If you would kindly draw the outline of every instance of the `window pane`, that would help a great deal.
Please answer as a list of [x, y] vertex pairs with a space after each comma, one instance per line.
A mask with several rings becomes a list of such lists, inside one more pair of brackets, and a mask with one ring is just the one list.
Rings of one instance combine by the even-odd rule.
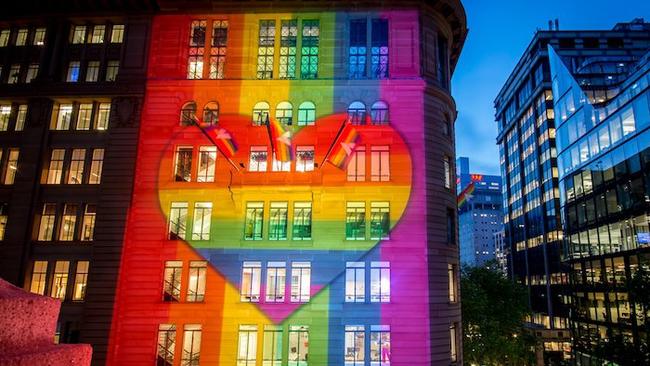
[[371, 262], [371, 273], [370, 296], [371, 302], [390, 302], [390, 262]]
[[102, 175], [104, 154], [104, 149], [93, 149], [93, 153], [92, 157], [90, 174], [89, 179], [89, 184], [100, 184]]
[[288, 359], [288, 366], [307, 366], [307, 362], [309, 350], [309, 326], [291, 325], [289, 328], [289, 336]]
[[241, 286], [241, 296], [240, 300], [243, 302], [259, 302], [260, 297], [261, 279], [261, 262], [244, 262], [243, 264]]
[[96, 206], [93, 204], [87, 204], [85, 210], [83, 218], [81, 236], [80, 240], [85, 241], [90, 241], [94, 240], [94, 233], [96, 214]]
[[187, 220], [188, 210], [188, 202], [172, 202], [170, 211], [169, 220], [169, 234], [168, 238], [171, 240], [181, 239], [185, 239], [186, 231]]
[[35, 261], [34, 264], [31, 281], [30, 288], [30, 292], [35, 293], [40, 295], [44, 295], [45, 293], [46, 279], [48, 263], [47, 261]]
[[182, 261], [166, 261], [164, 271], [163, 294], [163, 301], [170, 302], [176, 302], [180, 301], [181, 282], [182, 268]]
[[308, 302], [310, 299], [311, 271], [311, 262], [292, 262], [291, 283], [291, 302]]
[[245, 230], [244, 239], [249, 240], [262, 240], [264, 202], [249, 202], [247, 204], [245, 220]]
[[345, 329], [345, 366], [363, 366], [365, 362], [365, 326], [346, 326]]
[[193, 147], [177, 147], [175, 157], [175, 181], [180, 182], [191, 182], [191, 174]]
[[320, 29], [319, 24], [319, 20], [303, 20], [302, 25], [301, 62], [301, 78], [306, 79], [313, 79], [317, 78], [318, 74], [319, 41]]
[[49, 166], [47, 171], [47, 175], [46, 184], [61, 184], [61, 180], [63, 175], [63, 166], [65, 155], [65, 149], [54, 149], [52, 151]]
[[78, 205], [74, 204], [65, 204], [62, 219], [59, 237], [59, 240], [64, 241], [70, 241], [74, 240], [76, 228], [77, 213], [78, 209]]
[[73, 296], [72, 300], [77, 301], [83, 301], [85, 297], [86, 288], [88, 276], [89, 268], [89, 261], [78, 261], [77, 264], [74, 285]]
[[267, 265], [266, 290], [266, 302], [284, 302], [285, 298], [286, 274], [285, 262], [268, 262]]
[[67, 183], [70, 184], [83, 184], [83, 179], [84, 169], [86, 150], [84, 149], [73, 149], [70, 164]]
[[366, 236], [365, 231], [365, 202], [348, 202], [346, 212], [346, 240], [365, 240]]
[[40, 221], [38, 239], [40, 241], [50, 241], [53, 239], [54, 227], [56, 216], [56, 204], [52, 203], [45, 203], [43, 209]]
[[192, 236], [192, 240], [209, 240], [210, 238], [211, 215], [212, 211], [212, 202], [196, 202], [194, 209], [194, 215]]
[[200, 355], [201, 339], [201, 325], [195, 324], [187, 324], [184, 326], [183, 347], [181, 359], [181, 366], [199, 366]]
[[280, 366], [282, 363], [282, 326], [270, 325], [266, 325], [264, 328], [263, 360], [263, 366]]
[[256, 366], [257, 337], [257, 326], [253, 325], [240, 325], [239, 330], [237, 360], [237, 366]]
[[199, 182], [214, 182], [215, 174], [217, 151], [215, 146], [201, 146], [199, 150], [199, 164], [197, 180]]
[[124, 31], [124, 25], [119, 24], [115, 24], [112, 28], [111, 39], [111, 43], [122, 43], [123, 39]]
[[50, 292], [50, 296], [62, 300], [64, 300], [66, 296], [67, 285], [68, 279], [69, 265], [69, 261], [55, 261], [55, 268], [52, 283], [52, 287]]
[[296, 149], [296, 172], [306, 172], [314, 170], [314, 146], [298, 146]]
[[270, 211], [269, 236], [269, 240], [287, 240], [287, 228], [288, 210], [288, 206], [287, 202], [271, 202]]
[[207, 261], [191, 261], [190, 263], [187, 296], [187, 302], [200, 302], [204, 300], [205, 294], [206, 281], [207, 269]]
[[370, 237], [375, 240], [382, 239], [388, 239], [389, 237], [390, 224], [389, 209], [389, 202], [371, 202], [371, 208]]
[[174, 358], [176, 342], [176, 326], [172, 324], [160, 324], [158, 332], [158, 339], [156, 365], [159, 366], [172, 366], [174, 362]]
[[[275, 20], [260, 20], [259, 27], [258, 46], [257, 69], [257, 79], [273, 79], [273, 66], [275, 46]], [[294, 48], [294, 60], [295, 58], [295, 46]]]
[[294, 205], [293, 222], [292, 229], [293, 227], [292, 236], [293, 240], [311, 240], [312, 218], [312, 206], [311, 202], [295, 202]]

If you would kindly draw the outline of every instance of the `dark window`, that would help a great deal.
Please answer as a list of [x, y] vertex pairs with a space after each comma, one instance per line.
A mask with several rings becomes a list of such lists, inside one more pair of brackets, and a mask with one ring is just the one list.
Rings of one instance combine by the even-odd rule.
[[349, 75], [350, 79], [357, 79], [366, 77], [367, 42], [367, 21], [364, 19], [359, 19], [350, 21], [350, 37], [349, 58], [348, 62], [349, 66]]
[[448, 43], [447, 39], [443, 36], [438, 35], [438, 52], [437, 73], [437, 77], [440, 84], [442, 88], [448, 89]]
[[565, 38], [559, 40], [559, 45], [560, 49], [571, 49], [575, 48], [575, 40], [571, 38]]
[[448, 208], [447, 211], [447, 243], [451, 245], [456, 245], [456, 226], [455, 222], [456, 212], [454, 209]]
[[388, 39], [388, 20], [384, 19], [372, 19], [371, 42], [371, 77], [378, 79], [384, 79], [388, 77], [389, 56]]
[[624, 43], [623, 39], [619, 38], [611, 38], [607, 40], [607, 47], [610, 48], [619, 49], [624, 47]]
[[595, 38], [587, 38], [583, 39], [583, 48], [596, 49], [600, 47], [600, 44], [599, 39]]

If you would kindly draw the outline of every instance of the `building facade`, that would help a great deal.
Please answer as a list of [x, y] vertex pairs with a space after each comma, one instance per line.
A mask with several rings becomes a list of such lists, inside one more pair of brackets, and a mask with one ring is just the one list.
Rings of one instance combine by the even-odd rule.
[[[555, 105], [560, 193], [565, 241], [564, 258], [571, 271], [571, 326], [575, 341], [574, 351], [578, 365], [599, 365], [613, 363], [624, 365], [650, 364], [650, 352], [648, 348], [650, 306], [645, 293], [650, 282], [650, 128], [650, 51], [643, 56], [624, 54], [613, 56], [586, 57], [578, 63], [568, 63], [552, 49], [549, 49], [554, 93], [557, 97]], [[650, 23], [639, 22], [625, 27], [636, 26], [650, 35]]]
[[496, 261], [496, 249], [494, 239], [494, 235], [503, 229], [503, 213], [501, 191], [501, 177], [499, 176], [470, 173], [469, 164], [469, 158], [462, 157], [457, 160], [457, 178], [459, 238], [461, 264], [474, 267], [485, 266], [487, 262]]

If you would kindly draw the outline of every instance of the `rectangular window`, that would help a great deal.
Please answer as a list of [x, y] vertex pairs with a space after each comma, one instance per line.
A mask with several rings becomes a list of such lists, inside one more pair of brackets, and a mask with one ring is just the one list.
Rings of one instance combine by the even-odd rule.
[[84, 301], [85, 297], [87, 283], [89, 270], [89, 261], [78, 261], [77, 263], [74, 284], [72, 299], [74, 301]]
[[245, 228], [244, 239], [249, 240], [262, 240], [263, 232], [263, 220], [264, 202], [248, 202], [246, 207]]
[[10, 148], [7, 163], [4, 180], [4, 185], [10, 185], [14, 183], [15, 179], [16, 173], [18, 169], [19, 149], [15, 148]]
[[390, 222], [390, 213], [389, 202], [371, 202], [371, 208], [370, 237], [372, 240], [387, 239], [389, 238]]
[[391, 353], [390, 326], [386, 325], [374, 325], [370, 327], [370, 366], [389, 366], [390, 364]]
[[39, 68], [39, 64], [37, 63], [30, 63], [28, 66], [27, 72], [25, 80], [26, 83], [31, 83], [38, 75]]
[[7, 223], [8, 219], [8, 207], [7, 203], [0, 203], [0, 241], [4, 240], [5, 236]]
[[44, 45], [46, 30], [46, 28], [36, 28], [34, 35], [33, 41], [33, 45], [41, 46]]
[[56, 204], [52, 203], [47, 203], [43, 205], [43, 209], [40, 220], [38, 239], [40, 241], [51, 241], [53, 238], [56, 216]]
[[202, 328], [200, 324], [185, 324], [184, 329], [183, 344], [181, 360], [181, 365], [186, 366], [199, 366], [200, 357], [201, 339], [201, 332]]
[[15, 131], [22, 131], [24, 128], [26, 120], [27, 111], [28, 105], [26, 104], [22, 104], [18, 106], [18, 109], [16, 118]]
[[444, 185], [446, 189], [451, 189], [451, 168], [450, 159], [447, 155], [443, 157], [444, 175]]
[[389, 146], [371, 146], [371, 181], [389, 181], [390, 179]]
[[309, 302], [310, 298], [311, 274], [311, 262], [293, 262], [291, 270], [291, 302], [298, 302], [302, 303]]
[[88, 82], [97, 82], [98, 80], [99, 71], [100, 63], [99, 61], [90, 61], [87, 63], [86, 76], [85, 81]]
[[84, 211], [82, 225], [81, 236], [80, 240], [85, 241], [90, 241], [94, 240], [94, 232], [96, 217], [96, 205], [92, 204], [87, 204]]
[[73, 25], [72, 42], [74, 44], [80, 44], [85, 43], [86, 35], [86, 26], [75, 25], [74, 27]]
[[104, 154], [104, 149], [93, 149], [92, 156], [91, 166], [89, 180], [88, 184], [100, 184], [102, 175]]
[[365, 362], [365, 326], [345, 326], [345, 361], [344, 366], [364, 366]]
[[259, 27], [258, 46], [257, 69], [257, 79], [273, 79], [273, 70], [275, 39], [275, 20], [260, 20]]
[[267, 146], [251, 146], [249, 161], [249, 171], [254, 172], [263, 172], [267, 171], [267, 165], [268, 157]]
[[456, 245], [456, 223], [455, 219], [456, 215], [456, 211], [453, 209], [448, 208], [447, 211], [447, 243], [450, 245]]
[[370, 298], [371, 302], [390, 302], [390, 262], [373, 262], [371, 264], [371, 269]]
[[4, 105], [0, 106], [0, 131], [7, 131], [9, 127], [9, 121], [11, 116], [11, 112], [12, 108], [11, 105]]
[[303, 20], [302, 25], [301, 63], [301, 78], [306, 79], [315, 79], [318, 75], [319, 39], [320, 31], [319, 20]]
[[270, 207], [270, 218], [269, 229], [269, 240], [287, 240], [287, 228], [288, 210], [288, 206], [287, 202], [271, 202]]
[[312, 222], [312, 202], [295, 202], [294, 205], [293, 219], [292, 232], [292, 240], [311, 240]]
[[264, 328], [263, 360], [263, 366], [281, 366], [282, 362], [282, 326], [274, 325], [265, 325]]
[[30, 287], [30, 292], [41, 295], [45, 294], [46, 281], [48, 262], [46, 261], [35, 261], [34, 263], [31, 280]]
[[105, 80], [111, 82], [115, 81], [117, 77], [119, 70], [119, 61], [115, 60], [112, 60], [107, 62], [106, 73]]
[[389, 56], [388, 33], [388, 20], [384, 19], [372, 19], [371, 44], [371, 67], [372, 77], [376, 79], [384, 79], [388, 78], [389, 70]]
[[297, 32], [298, 34], [297, 20], [281, 20], [281, 27], [280, 51], [279, 64], [279, 71], [278, 76], [282, 79], [294, 79], [296, 75], [296, 63], [297, 41]]
[[266, 288], [266, 302], [285, 302], [286, 266], [286, 262], [268, 262], [267, 265]]
[[69, 270], [69, 261], [55, 261], [55, 267], [53, 276], [52, 287], [50, 292], [50, 296], [57, 299], [65, 300], [68, 280]]
[[15, 65], [11, 65], [7, 81], [7, 84], [15, 84], [19, 82], [21, 67], [21, 65], [17, 64], [13, 64]]
[[346, 215], [346, 240], [365, 240], [365, 202], [347, 202]]
[[10, 30], [8, 29], [2, 29], [4, 30], [0, 30], [0, 47], [6, 47], [8, 44], [10, 36]]
[[212, 211], [212, 202], [195, 202], [194, 212], [193, 227], [192, 236], [192, 240], [209, 240], [210, 238], [211, 217]]
[[261, 262], [243, 262], [241, 286], [241, 295], [240, 300], [243, 302], [259, 302], [260, 298], [261, 280]]
[[158, 331], [157, 347], [156, 366], [172, 366], [174, 362], [175, 348], [176, 344], [176, 326], [172, 324], [160, 324]]
[[92, 28], [90, 40], [89, 44], [90, 43], [97, 44], [105, 42], [104, 41], [105, 29], [105, 25], [96, 25]]
[[216, 159], [217, 155], [217, 150], [215, 146], [201, 146], [199, 149], [199, 164], [197, 180], [199, 182], [214, 182], [215, 176]]
[[209, 79], [223, 79], [226, 59], [227, 47], [228, 25], [228, 20], [215, 20], [213, 23], [211, 48], [210, 53], [210, 70]]
[[29, 30], [28, 28], [22, 28], [18, 30], [18, 31], [15, 44], [17, 46], [23, 46], [27, 44], [27, 41]]
[[191, 24], [189, 48], [187, 79], [202, 79], [203, 75], [203, 64], [204, 52], [206, 33], [207, 21], [203, 20], [194, 20]]
[[84, 103], [79, 105], [76, 124], [75, 129], [80, 130], [89, 130], [91, 127], [91, 120], [93, 108], [93, 103]]
[[257, 331], [258, 329], [256, 325], [239, 325], [238, 343], [237, 366], [256, 366], [257, 342]]
[[360, 79], [366, 77], [367, 47], [367, 23], [366, 19], [357, 19], [350, 22], [350, 42], [348, 58], [349, 72], [349, 79]]
[[69, 63], [67, 73], [66, 81], [69, 82], [77, 82], [79, 77], [80, 67], [80, 62], [78, 61], [74, 61]]
[[123, 41], [124, 32], [125, 28], [124, 25], [120, 24], [116, 24], [112, 26], [111, 37], [111, 43], [122, 43]]
[[307, 362], [309, 350], [309, 327], [300, 325], [289, 325], [289, 335], [288, 340], [289, 344], [288, 351], [288, 366], [308, 366]]
[[314, 146], [298, 146], [296, 149], [296, 172], [308, 172], [314, 170]]
[[72, 149], [72, 156], [69, 169], [67, 183], [70, 184], [83, 184], [83, 179], [86, 149]]
[[76, 229], [76, 225], [78, 206], [75, 204], [65, 204], [62, 219], [59, 236], [59, 241], [70, 241], [74, 240], [75, 233]]
[[345, 296], [345, 302], [365, 302], [365, 262], [346, 262], [346, 273]]
[[277, 172], [289, 172], [291, 169], [291, 161], [285, 161], [285, 162], [277, 160], [275, 154], [273, 156], [272, 167], [272, 171]]
[[456, 266], [452, 264], [448, 264], [448, 277], [449, 299], [449, 303], [453, 303], [457, 302], [457, 280], [456, 282], [457, 275]]
[[170, 302], [180, 302], [181, 287], [182, 265], [182, 261], [166, 261], [165, 263], [163, 283], [163, 301]]
[[99, 130], [107, 130], [108, 128], [110, 116], [111, 106], [111, 102], [107, 103], [99, 103], [97, 114], [95, 129]]
[[71, 104], [60, 104], [58, 107], [57, 116], [54, 121], [54, 125], [50, 128], [53, 130], [67, 130], [70, 128], [70, 124], [72, 119], [73, 105]]
[[448, 89], [449, 84], [448, 75], [448, 66], [449, 62], [448, 57], [448, 43], [447, 39], [443, 36], [438, 36], [438, 58], [436, 66], [437, 66], [437, 77], [440, 84], [443, 88]]
[[169, 220], [169, 240], [185, 239], [186, 234], [186, 230], [188, 210], [188, 202], [172, 202], [170, 211]]
[[298, 126], [314, 125], [315, 123], [316, 115], [315, 104], [311, 102], [307, 101], [300, 104], [298, 110]]
[[207, 261], [191, 261], [189, 264], [189, 275], [187, 295], [187, 302], [200, 302], [204, 301], [206, 285], [207, 267]]
[[450, 326], [449, 330], [450, 334], [450, 357], [452, 362], [456, 362], [458, 357], [458, 353], [457, 344], [458, 340], [457, 335], [457, 328], [455, 323]]
[[175, 182], [191, 182], [191, 171], [192, 161], [193, 147], [177, 147], [175, 157]]
[[52, 151], [48, 169], [46, 183], [49, 184], [61, 184], [61, 180], [63, 175], [63, 167], [65, 156], [65, 149], [54, 149]]

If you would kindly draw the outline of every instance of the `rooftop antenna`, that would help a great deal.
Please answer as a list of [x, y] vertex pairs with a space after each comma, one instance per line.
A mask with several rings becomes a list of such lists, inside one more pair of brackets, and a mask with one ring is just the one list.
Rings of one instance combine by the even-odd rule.
[[555, 30], [558, 31], [560, 30], [559, 25], [559, 20], [557, 17], [555, 20]]
[[550, 20], [549, 19], [548, 24], [549, 31], [553, 31], [553, 22], [554, 21]]

